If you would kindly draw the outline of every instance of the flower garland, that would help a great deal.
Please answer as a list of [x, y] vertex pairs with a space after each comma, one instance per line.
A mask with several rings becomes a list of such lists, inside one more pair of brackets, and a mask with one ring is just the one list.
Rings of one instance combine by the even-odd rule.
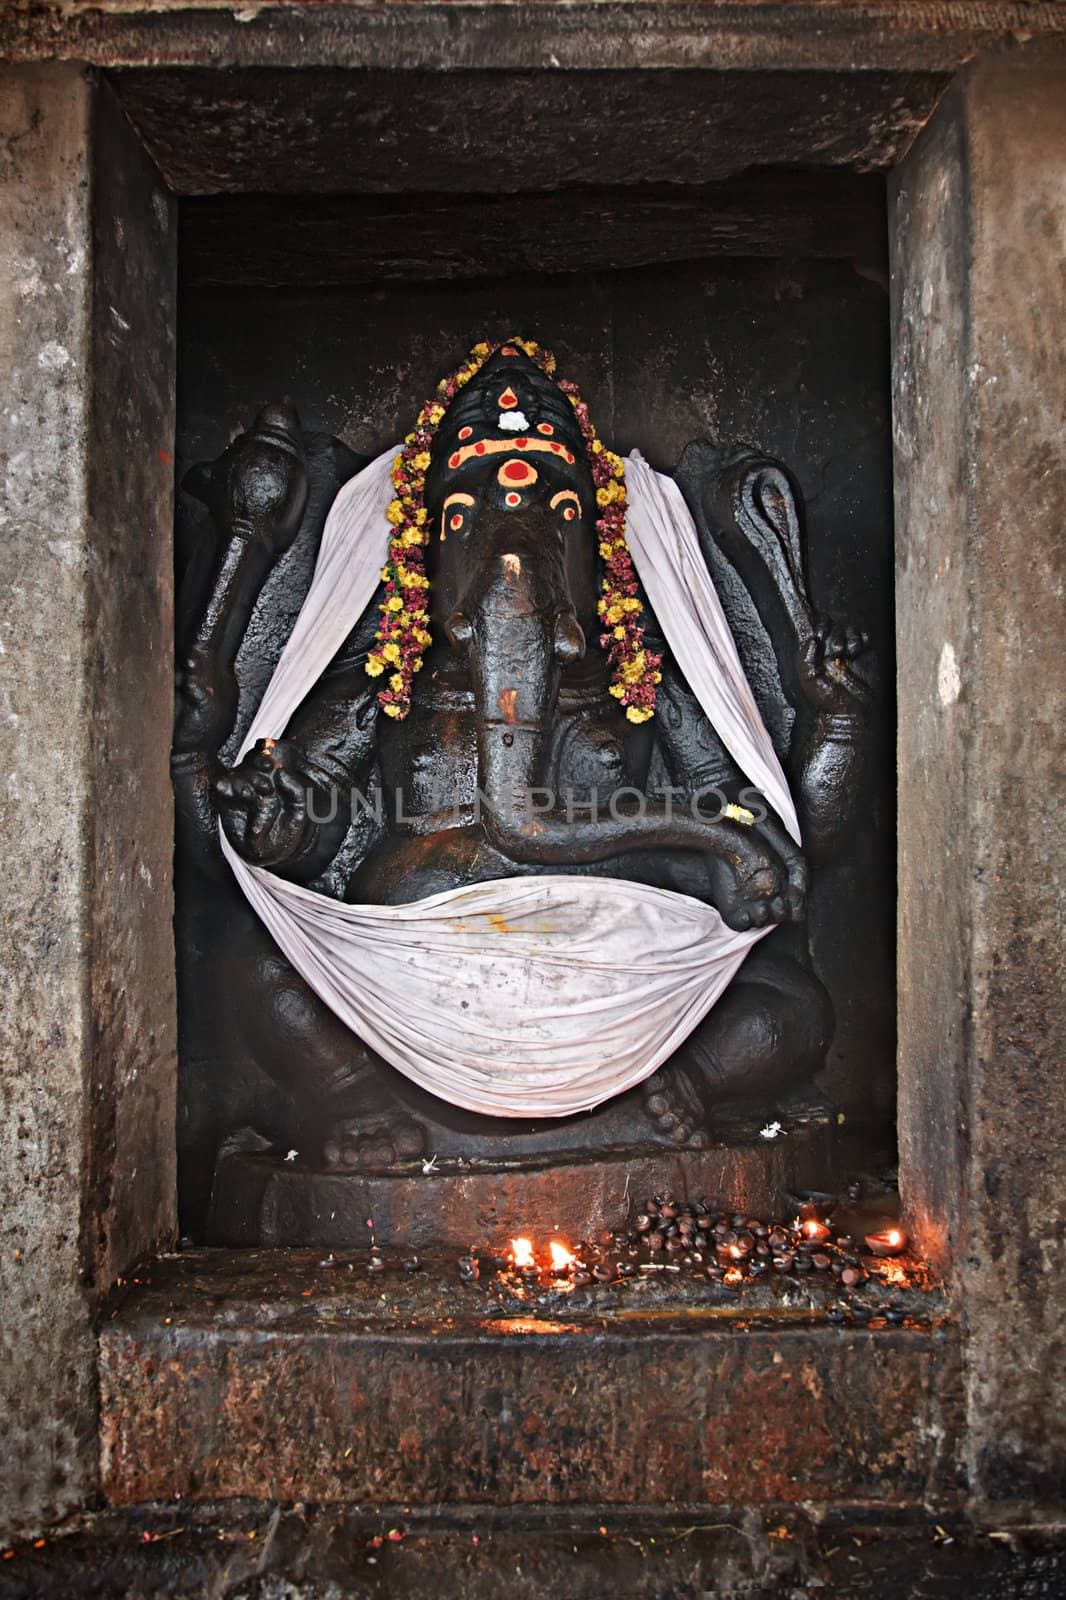
[[[388, 673], [388, 684], [377, 695], [385, 715], [402, 720], [410, 709], [413, 678], [423, 665], [422, 651], [431, 641], [425, 599], [430, 584], [425, 572], [425, 549], [430, 537], [424, 492], [434, 434], [450, 403], [501, 345], [480, 342], [454, 374], [438, 385], [435, 397], [424, 404], [391, 469], [395, 495], [386, 512], [393, 529], [387, 560], [381, 574], [384, 587], [380, 626], [366, 662], [367, 674], [376, 678]], [[644, 648], [644, 628], [636, 578], [625, 536], [626, 497], [623, 461], [600, 442], [576, 385], [564, 379], [558, 385], [573, 406], [587, 449], [598, 509], [596, 528], [605, 571], [598, 610], [605, 628], [599, 639], [614, 669], [609, 692], [621, 703], [631, 723], [644, 723], [655, 713], [655, 685], [661, 681], [660, 656]], [[554, 356], [531, 341], [514, 339], [505, 341], [519, 348], [551, 378], [556, 367]]]

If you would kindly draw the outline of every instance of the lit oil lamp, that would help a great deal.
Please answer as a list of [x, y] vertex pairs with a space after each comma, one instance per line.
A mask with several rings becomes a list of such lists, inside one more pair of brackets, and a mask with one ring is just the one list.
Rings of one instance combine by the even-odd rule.
[[516, 1270], [527, 1270], [537, 1268], [532, 1243], [528, 1238], [519, 1237], [511, 1240], [512, 1264]]
[[800, 1225], [800, 1229], [806, 1241], [813, 1244], [828, 1242], [832, 1236], [832, 1230], [826, 1223], [815, 1218], [805, 1218]]
[[571, 1272], [578, 1264], [576, 1256], [557, 1240], [552, 1240], [549, 1246], [551, 1261], [551, 1268], [554, 1275], [561, 1276]]
[[907, 1241], [905, 1233], [897, 1226], [865, 1236], [864, 1242], [867, 1252], [874, 1257], [886, 1258], [900, 1255], [906, 1249]]

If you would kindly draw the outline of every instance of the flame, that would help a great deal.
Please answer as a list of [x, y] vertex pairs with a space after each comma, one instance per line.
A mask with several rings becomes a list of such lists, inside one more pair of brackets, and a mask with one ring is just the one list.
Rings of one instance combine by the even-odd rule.
[[825, 1223], [812, 1218], [804, 1221], [801, 1229], [808, 1239], [815, 1241], [826, 1240], [829, 1236], [831, 1231]]
[[536, 1265], [531, 1241], [527, 1238], [520, 1237], [512, 1239], [511, 1243], [513, 1264], [517, 1268], [531, 1267]]
[[731, 1244], [729, 1247], [729, 1252], [733, 1258], [733, 1259], [738, 1261], [743, 1259], [744, 1253], [742, 1249], [737, 1244]]
[[903, 1245], [904, 1241], [904, 1236], [901, 1230], [897, 1229], [890, 1229], [887, 1233], [887, 1241], [891, 1248], [897, 1248]]
[[734, 1267], [727, 1270], [724, 1275], [723, 1281], [728, 1284], [734, 1284], [743, 1282], [743, 1274], [739, 1268]]
[[560, 1241], [552, 1240], [549, 1246], [553, 1271], [564, 1271], [575, 1265], [577, 1258]]

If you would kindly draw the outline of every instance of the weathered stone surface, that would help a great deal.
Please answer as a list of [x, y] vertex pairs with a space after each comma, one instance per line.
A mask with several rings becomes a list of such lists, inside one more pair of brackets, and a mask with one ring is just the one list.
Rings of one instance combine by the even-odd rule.
[[1066, 313], [1066, 65], [1017, 57], [1014, 65], [983, 63], [959, 81], [895, 181], [895, 266], [900, 778], [901, 1177], [910, 1214], [927, 1247], [949, 1265], [966, 1324], [970, 1467], [975, 1494], [1024, 1516], [1034, 1500], [1061, 1505], [1066, 1484], [1066, 1421], [1062, 1415], [1066, 1321], [1061, 1264], [1066, 1218], [1066, 1090], [1061, 899], [1062, 731], [1066, 708], [1061, 650], [1066, 508], [1066, 395], [1061, 332]]
[[261, 0], [239, 7], [227, 0], [32, 0], [0, 18], [0, 48], [13, 56], [77, 58], [105, 65], [210, 64], [421, 67], [547, 66], [556, 71], [576, 67], [820, 68], [953, 71], [978, 51], [1011, 47], [1019, 37], [1061, 33], [1064, 19], [1057, 0], [912, 0], [904, 6], [877, 0], [719, 0], [711, 7], [698, 1], [596, 4], [426, 3], [417, 0], [379, 5], [293, 0], [278, 5]]
[[[161, 1262], [101, 1330], [102, 1468], [105, 1492], [113, 1502], [243, 1497], [283, 1501], [443, 1504], [685, 1504], [951, 1501], [955, 1431], [954, 1331], [946, 1325], [834, 1329], [809, 1310], [741, 1316], [710, 1283], [679, 1306], [645, 1282], [554, 1297], [554, 1309], [494, 1294], [491, 1283], [460, 1284], [437, 1273], [375, 1275], [293, 1252], [190, 1252]], [[938, 1317], [940, 1302], [932, 1295], [926, 1314]]]
[[96, 104], [89, 81], [71, 67], [5, 68], [0, 89], [3, 266], [0, 270], [0, 358], [6, 385], [0, 428], [4, 467], [0, 520], [5, 606], [0, 628], [4, 670], [2, 855], [4, 860], [3, 919], [9, 935], [3, 968], [0, 1148], [1, 1428], [5, 1459], [19, 1469], [2, 1473], [0, 1524], [21, 1529], [81, 1502], [95, 1480], [93, 1356], [90, 1323], [94, 1295], [127, 1260], [166, 1238], [173, 1213], [173, 961], [169, 938], [171, 829], [165, 753], [168, 739], [170, 464], [159, 459], [173, 429], [170, 354], [161, 326], [172, 298], [165, 262], [173, 259], [173, 222], [120, 114]]
[[217, 70], [200, 55], [197, 68], [116, 71], [110, 78], [128, 114], [170, 185], [183, 195], [237, 192], [519, 194], [532, 189], [570, 189], [591, 184], [703, 184], [765, 164], [874, 171], [893, 165], [929, 116], [946, 80], [939, 74], [749, 72], [720, 70], [647, 70], [638, 62], [626, 62], [629, 71], [514, 69], [487, 60], [439, 71], [340, 70], [333, 64], [305, 72], [286, 69]]
[[225, 1506], [160, 1506], [91, 1515], [39, 1549], [21, 1545], [0, 1569], [0, 1600], [70, 1600], [107, 1595], [253, 1600], [357, 1600], [386, 1595], [392, 1600], [500, 1600], [539, 1600], [554, 1594], [569, 1600], [601, 1600], [612, 1594], [631, 1600], [779, 1600], [823, 1595], [880, 1600], [1061, 1600], [1066, 1573], [1066, 1543], [1060, 1530], [1015, 1532], [1008, 1542], [945, 1512], [915, 1517], [906, 1525], [853, 1506], [811, 1514], [787, 1507], [587, 1508], [473, 1508], [422, 1512], [406, 1507], [282, 1509], [258, 1502]]

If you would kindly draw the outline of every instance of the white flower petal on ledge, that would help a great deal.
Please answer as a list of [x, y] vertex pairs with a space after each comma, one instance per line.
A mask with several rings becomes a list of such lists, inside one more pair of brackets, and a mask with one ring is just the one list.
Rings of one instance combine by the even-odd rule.
[[769, 1123], [760, 1129], [759, 1136], [764, 1139], [769, 1140], [775, 1139], [784, 1132], [782, 1124], [776, 1120]]
[[518, 433], [529, 430], [530, 425], [525, 415], [521, 411], [513, 410], [500, 413], [498, 426], [501, 430]]

